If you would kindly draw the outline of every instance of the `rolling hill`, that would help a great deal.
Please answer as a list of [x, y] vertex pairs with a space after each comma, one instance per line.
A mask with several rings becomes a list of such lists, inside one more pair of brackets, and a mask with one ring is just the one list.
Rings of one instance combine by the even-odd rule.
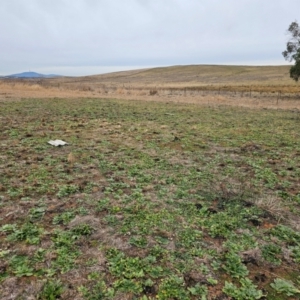
[[61, 77], [60, 75], [56, 75], [52, 74], [46, 75], [34, 72], [24, 72], [15, 74], [9, 75], [4, 77], [7, 78], [52, 78]]

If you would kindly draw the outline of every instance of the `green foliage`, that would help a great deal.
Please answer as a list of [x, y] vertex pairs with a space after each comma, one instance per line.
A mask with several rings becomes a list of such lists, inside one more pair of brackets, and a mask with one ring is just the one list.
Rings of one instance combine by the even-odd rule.
[[11, 251], [9, 250], [1, 250], [0, 253], [0, 258], [6, 257]]
[[124, 277], [129, 279], [134, 278], [141, 278], [145, 276], [145, 265], [141, 259], [137, 257], [126, 257], [124, 253], [120, 252], [116, 252], [113, 256], [111, 250], [110, 253], [108, 257], [109, 263], [110, 272], [114, 275], [118, 277]]
[[113, 288], [108, 287], [105, 282], [101, 277], [97, 276], [96, 277], [88, 286], [80, 286], [78, 289], [85, 299], [91, 300], [95, 300], [110, 299], [114, 296], [115, 293]]
[[280, 224], [273, 228], [272, 229], [270, 233], [274, 236], [278, 237], [281, 240], [285, 242], [290, 245], [299, 245], [300, 247], [300, 233], [295, 231], [291, 228]]
[[277, 293], [282, 293], [288, 296], [293, 296], [297, 294], [300, 294], [300, 290], [295, 287], [293, 283], [293, 282], [284, 279], [276, 278], [272, 284], [271, 282], [271, 287], [276, 290]]
[[29, 214], [30, 220], [34, 222], [42, 219], [45, 213], [46, 209], [43, 207], [39, 207], [35, 208], [32, 208], [29, 212]]
[[295, 65], [291, 67], [290, 72], [290, 77], [292, 78], [296, 81], [298, 81], [298, 80], [300, 76], [300, 48], [298, 51], [298, 56], [297, 54]]
[[26, 256], [14, 255], [10, 260], [10, 262], [9, 263], [13, 273], [18, 277], [28, 276], [32, 276], [34, 273], [34, 269], [30, 264], [29, 258]]
[[226, 237], [230, 236], [233, 230], [237, 228], [241, 225], [240, 219], [239, 215], [233, 216], [227, 212], [219, 212], [219, 213], [212, 215], [206, 222], [209, 226], [209, 232], [212, 237]]
[[232, 283], [225, 281], [225, 285], [223, 289], [223, 292], [227, 295], [231, 297], [236, 300], [253, 300], [260, 299], [264, 296], [263, 295], [262, 291], [258, 290], [256, 286], [247, 278], [241, 278], [240, 281], [240, 287], [237, 286]]
[[142, 283], [133, 279], [122, 278], [117, 280], [114, 283], [114, 288], [123, 292], [129, 292], [135, 294], [140, 294], [143, 290]]
[[290, 247], [290, 248], [292, 251], [292, 255], [295, 261], [295, 262], [299, 264], [300, 262], [300, 246], [293, 246], [295, 247]]
[[44, 261], [45, 256], [46, 254], [46, 250], [42, 248], [38, 248], [35, 253], [33, 257], [33, 261], [36, 262], [40, 262]]
[[202, 232], [198, 230], [196, 230], [192, 228], [185, 228], [180, 232], [178, 234], [178, 239], [180, 246], [188, 248], [198, 246], [196, 245], [200, 245], [201, 238], [202, 236]]
[[129, 241], [130, 244], [136, 246], [136, 247], [145, 248], [147, 245], [147, 239], [145, 237], [141, 236], [137, 236], [135, 237], [131, 237]]
[[91, 226], [92, 225], [86, 224], [82, 223], [84, 224], [80, 224], [73, 228], [72, 231], [75, 235], [82, 235], [86, 236], [91, 235], [94, 230]]
[[30, 223], [26, 223], [18, 229], [15, 227], [10, 235], [6, 236], [9, 241], [17, 241], [17, 240], [21, 241], [25, 241], [29, 244], [39, 244], [40, 240], [40, 236], [43, 232], [43, 229], [34, 224]]
[[[237, 234], [233, 233], [229, 236], [227, 240], [223, 245], [226, 249], [237, 252], [243, 251], [256, 248], [258, 245], [258, 243], [257, 243], [254, 235], [249, 232], [246, 233], [242, 234]], [[238, 240], [239, 242], [237, 243], [236, 241]]]
[[98, 201], [97, 206], [97, 211], [101, 212], [102, 211], [107, 210], [109, 207], [109, 202], [110, 202], [109, 198], [105, 198], [103, 199]]
[[80, 215], [85, 216], [83, 215], [88, 215], [89, 214], [89, 210], [86, 208], [82, 206], [78, 208], [77, 211]]
[[227, 271], [232, 277], [237, 278], [246, 276], [249, 272], [246, 266], [242, 263], [241, 259], [238, 254], [237, 254], [233, 252], [229, 252], [225, 255], [226, 261], [223, 267], [225, 271]]
[[[157, 295], [159, 299], [165, 300], [172, 299], [177, 299], [188, 300], [190, 299], [189, 294], [189, 293], [185, 288], [185, 286], [183, 278], [174, 275], [164, 279], [161, 283], [159, 287], [159, 290]], [[192, 289], [191, 293], [192, 292], [196, 293], [199, 291], [196, 289]]]
[[262, 181], [265, 185], [266, 187], [270, 188], [274, 188], [278, 181], [276, 174], [273, 172], [271, 168], [262, 167], [260, 166], [256, 166], [255, 171], [255, 177], [259, 183], [259, 181]]
[[192, 296], [196, 296], [199, 298], [197, 299], [205, 300], [207, 299], [208, 289], [206, 286], [198, 284], [194, 285], [196, 286], [190, 287], [189, 286], [188, 290]]
[[7, 192], [7, 193], [10, 197], [14, 199], [17, 198], [21, 197], [23, 194], [23, 190], [21, 187], [19, 188], [12, 187], [14, 188], [9, 188]]
[[39, 294], [37, 299], [42, 300], [52, 300], [59, 299], [64, 290], [64, 287], [62, 283], [58, 280], [48, 280], [44, 285], [40, 293]]
[[148, 277], [154, 278], [158, 278], [164, 275], [164, 271], [161, 267], [156, 265], [157, 261], [155, 256], [150, 255], [142, 259], [138, 257], [128, 257], [122, 252], [113, 248], [108, 250], [106, 255], [108, 260], [109, 269], [112, 275], [114, 275], [117, 279], [114, 284], [114, 289], [126, 292], [133, 292], [137, 294], [143, 290], [143, 286], [147, 285], [152, 284], [152, 280]]
[[280, 256], [282, 253], [281, 247], [277, 245], [273, 244], [267, 244], [262, 247], [262, 255], [264, 259], [276, 265], [280, 265], [281, 261]]
[[75, 217], [75, 213], [71, 211], [67, 211], [67, 212], [62, 213], [54, 216], [52, 223], [55, 225], [58, 224], [62, 224], [66, 225]]
[[79, 187], [78, 186], [73, 184], [74, 185], [70, 184], [72, 185], [64, 185], [60, 186], [58, 191], [57, 196], [58, 198], [62, 198], [70, 195], [75, 193], [79, 191]]
[[74, 234], [70, 231], [55, 230], [55, 231], [52, 236], [52, 241], [54, 242], [54, 246], [57, 248], [65, 247], [68, 248], [72, 248], [74, 245], [74, 241], [78, 239], [78, 236]]
[[16, 224], [5, 224], [1, 226], [0, 231], [1, 232], [7, 233], [11, 233], [15, 231], [17, 227]]
[[75, 233], [71, 231], [64, 231], [56, 230], [52, 238], [53, 243], [54, 243], [56, 258], [52, 263], [52, 268], [59, 271], [63, 274], [70, 270], [74, 267], [76, 258], [79, 256], [80, 252], [76, 249], [75, 242], [79, 237], [79, 234]]
[[19, 130], [15, 129], [11, 129], [7, 132], [11, 138], [17, 138], [20, 134]]
[[297, 82], [300, 76], [300, 28], [298, 23], [297, 22], [293, 22], [289, 25], [288, 31], [291, 36], [291, 37], [287, 44], [286, 49], [283, 53], [282, 53], [285, 59], [291, 61], [295, 61], [295, 65], [291, 67], [290, 72], [290, 77], [294, 79]]

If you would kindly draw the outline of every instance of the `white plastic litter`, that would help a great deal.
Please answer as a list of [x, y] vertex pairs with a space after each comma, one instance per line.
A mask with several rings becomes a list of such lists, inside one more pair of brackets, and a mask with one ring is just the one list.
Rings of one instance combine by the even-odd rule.
[[56, 146], [63, 146], [68, 144], [67, 142], [60, 140], [52, 140], [48, 141], [48, 144], [58, 147]]

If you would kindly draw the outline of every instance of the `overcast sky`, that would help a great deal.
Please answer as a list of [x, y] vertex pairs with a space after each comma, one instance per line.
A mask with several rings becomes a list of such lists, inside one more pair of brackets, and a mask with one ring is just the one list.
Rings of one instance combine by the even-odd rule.
[[0, 0], [0, 75], [6, 75], [30, 70], [46, 74], [52, 73], [66, 75], [86, 75], [137, 68], [193, 64], [233, 64], [256, 65], [278, 65], [287, 63], [281, 54], [289, 37], [286, 32], [290, 23], [300, 18], [300, 0], [98, 0]]

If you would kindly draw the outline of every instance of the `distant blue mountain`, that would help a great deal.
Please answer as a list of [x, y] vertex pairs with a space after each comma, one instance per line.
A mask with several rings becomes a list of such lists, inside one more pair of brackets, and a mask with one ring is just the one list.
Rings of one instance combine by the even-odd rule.
[[48, 75], [40, 74], [35, 72], [24, 72], [22, 73], [14, 74], [6, 76], [3, 77], [8, 78], [47, 78], [62, 77], [59, 75], [50, 74]]

